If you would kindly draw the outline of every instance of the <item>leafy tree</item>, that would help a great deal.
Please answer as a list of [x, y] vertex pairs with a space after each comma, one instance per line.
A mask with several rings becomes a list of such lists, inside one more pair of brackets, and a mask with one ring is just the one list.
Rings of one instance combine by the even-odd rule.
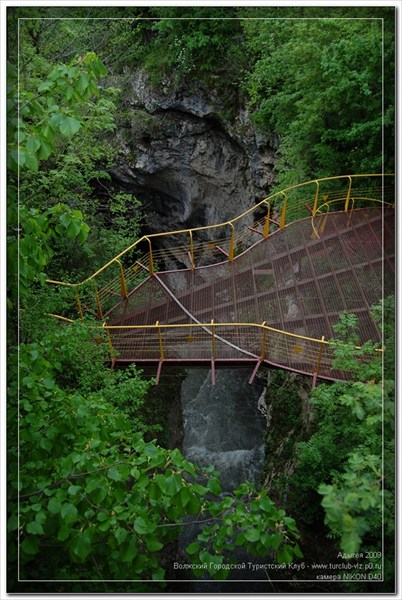
[[[391, 297], [373, 311], [380, 327], [382, 322], [386, 323], [385, 360], [380, 357], [370, 361], [361, 361], [365, 351], [372, 353], [372, 344], [367, 344], [356, 351], [356, 339], [353, 331], [356, 321], [355, 315], [343, 315], [337, 328], [341, 337], [347, 336], [346, 341], [336, 342], [336, 368], [343, 368], [348, 371], [353, 367], [360, 380], [350, 383], [320, 384], [312, 393], [311, 397], [315, 411], [316, 430], [307, 441], [298, 445], [299, 461], [292, 483], [304, 490], [309, 490], [315, 512], [317, 503], [315, 489], [323, 498], [321, 503], [325, 513], [325, 521], [332, 535], [339, 540], [340, 549], [347, 554], [358, 552], [363, 547], [381, 551], [381, 531], [384, 518], [387, 535], [391, 538], [393, 534], [394, 492], [393, 462], [394, 458], [394, 426], [393, 335], [392, 326], [394, 301]], [[383, 364], [388, 366], [383, 372]]]
[[[7, 131], [9, 180], [8, 195], [8, 224], [9, 228], [8, 243], [8, 274], [10, 285], [10, 293], [15, 297], [17, 272], [20, 276], [20, 292], [24, 295], [27, 291], [27, 285], [39, 276], [43, 281], [43, 270], [50, 257], [49, 237], [66, 236], [84, 241], [88, 232], [88, 227], [83, 223], [81, 211], [60, 203], [42, 212], [35, 209], [28, 210], [22, 204], [19, 215], [17, 211], [15, 187], [25, 169], [30, 174], [38, 173], [40, 161], [46, 161], [56, 150], [60, 140], [71, 137], [83, 127], [84, 117], [75, 110], [75, 106], [86, 101], [91, 96], [100, 92], [95, 79], [105, 73], [104, 67], [95, 54], [90, 53], [85, 57], [81, 57], [72, 61], [69, 66], [61, 65], [54, 68], [45, 81], [38, 85], [35, 91], [17, 90], [17, 72], [13, 66], [9, 64], [9, 84], [7, 92], [8, 127]], [[22, 222], [22, 234], [18, 243], [19, 260], [15, 260], [17, 252], [15, 232], [20, 222]]]
[[[346, 407], [358, 421], [362, 436], [362, 441], [348, 456], [344, 471], [339, 470], [331, 484], [322, 484], [318, 492], [324, 496], [322, 504], [326, 512], [326, 522], [332, 531], [340, 536], [340, 548], [346, 552], [357, 552], [360, 548], [364, 535], [370, 532], [370, 537], [376, 539], [380, 544], [382, 524], [384, 523], [390, 545], [394, 531], [394, 458], [395, 454], [394, 433], [395, 429], [394, 420], [394, 333], [392, 325], [394, 314], [394, 297], [388, 297], [377, 310], [377, 319], [380, 327], [385, 323], [385, 360], [377, 366], [377, 373], [384, 366], [384, 379], [353, 383], [350, 389], [344, 392], [339, 399], [340, 404]], [[385, 509], [383, 513], [383, 502]]]
[[[255, 60], [248, 77], [247, 88], [257, 124], [280, 135], [280, 160], [278, 164], [280, 183], [289, 185], [313, 178], [329, 176], [335, 174], [359, 172], [375, 173], [383, 171], [382, 140], [383, 118], [387, 129], [387, 146], [391, 151], [386, 158], [386, 168], [392, 170], [392, 132], [387, 126], [392, 123], [393, 107], [392, 96], [382, 112], [382, 69], [383, 53], [382, 20], [363, 13], [359, 19], [335, 18], [244, 21], [248, 49], [254, 53]], [[392, 64], [393, 48], [392, 41], [386, 37], [385, 51]]]

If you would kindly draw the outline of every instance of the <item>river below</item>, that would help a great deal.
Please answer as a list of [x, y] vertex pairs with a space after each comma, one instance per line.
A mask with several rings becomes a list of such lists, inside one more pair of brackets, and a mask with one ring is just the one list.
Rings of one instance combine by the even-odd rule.
[[[187, 459], [200, 466], [213, 465], [220, 472], [223, 494], [232, 491], [245, 481], [251, 481], [257, 485], [264, 465], [264, 434], [266, 427], [266, 421], [258, 408], [258, 402], [265, 389], [257, 380], [252, 384], [248, 384], [249, 372], [245, 369], [217, 369], [216, 374], [216, 385], [212, 385], [211, 372], [203, 369], [190, 369], [182, 383], [181, 394], [184, 436], [183, 441], [183, 453]], [[256, 575], [251, 568], [243, 571], [232, 570], [226, 582], [211, 581], [211, 577], [206, 575], [198, 580], [188, 581], [188, 591], [195, 593], [221, 592], [253, 590]], [[181, 536], [180, 545], [182, 550], [195, 539], [201, 529], [195, 523], [186, 527]], [[236, 562], [249, 564], [255, 560], [239, 548], [232, 555]]]

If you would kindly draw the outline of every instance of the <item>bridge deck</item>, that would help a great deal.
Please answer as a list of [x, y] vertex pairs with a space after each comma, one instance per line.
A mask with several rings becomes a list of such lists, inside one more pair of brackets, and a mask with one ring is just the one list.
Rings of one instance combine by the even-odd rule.
[[[344, 379], [346, 374], [331, 369], [332, 353], [327, 343], [317, 344], [317, 340], [334, 338], [333, 327], [342, 311], [354, 312], [359, 318], [359, 336], [362, 343], [368, 340], [381, 341], [380, 333], [370, 314], [370, 308], [393, 291], [395, 270], [394, 227], [394, 212], [392, 208], [381, 207], [356, 209], [351, 212], [333, 212], [315, 217], [313, 229], [311, 218], [296, 221], [275, 232], [266, 239], [261, 236], [259, 240], [232, 260], [207, 266], [155, 273], [133, 290], [110, 311], [107, 329], [110, 342], [117, 354], [117, 361], [158, 362], [160, 368], [163, 362], [207, 362], [214, 366], [215, 362], [252, 362], [258, 366], [263, 361], [289, 369], [332, 379]], [[260, 327], [264, 322], [269, 328]]]

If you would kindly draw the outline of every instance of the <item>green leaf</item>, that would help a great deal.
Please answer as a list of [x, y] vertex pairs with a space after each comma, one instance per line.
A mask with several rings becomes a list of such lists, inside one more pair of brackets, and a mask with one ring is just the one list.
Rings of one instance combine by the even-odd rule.
[[70, 503], [65, 503], [62, 507], [61, 512], [61, 516], [64, 521], [68, 524], [70, 524], [74, 522], [78, 519], [78, 511], [75, 505], [74, 505]]
[[291, 548], [286, 545], [277, 550], [277, 559], [278, 563], [283, 563], [287, 564], [291, 562], [292, 560], [292, 555]]
[[69, 85], [69, 87], [68, 85], [65, 92], [65, 96], [67, 100], [71, 100], [74, 94], [74, 90], [73, 86]]
[[221, 492], [221, 486], [218, 478], [212, 478], [208, 480], [207, 486], [210, 491], [215, 495], [217, 496], [222, 493]]
[[82, 73], [79, 80], [77, 84], [77, 88], [78, 92], [82, 95], [88, 87], [89, 83], [88, 77], [86, 73]]
[[298, 544], [295, 544], [295, 546], [293, 548], [294, 555], [299, 558], [303, 558], [303, 554]]
[[34, 136], [30, 136], [27, 140], [26, 143], [26, 147], [29, 152], [33, 154], [35, 154], [39, 149], [41, 145], [41, 141], [38, 137]]
[[146, 541], [146, 544], [148, 551], [152, 552], [156, 552], [162, 549], [164, 544], [154, 537], [147, 537], [145, 541]]
[[68, 489], [68, 494], [72, 495], [73, 496], [77, 494], [81, 489], [81, 486], [75, 485], [70, 485]]
[[97, 520], [101, 522], [106, 520], [109, 518], [109, 514], [107, 511], [103, 510], [102, 510], [98, 512], [97, 516]]
[[38, 86], [38, 91], [39, 93], [43, 93], [48, 91], [52, 88], [54, 84], [53, 83], [49, 81], [45, 81]]
[[58, 125], [60, 132], [67, 137], [72, 137], [81, 127], [81, 122], [77, 118], [70, 116], [62, 115]]
[[134, 524], [134, 528], [137, 533], [140, 534], [152, 533], [155, 529], [155, 525], [148, 520], [140, 516], [135, 519]]
[[31, 556], [32, 556], [38, 553], [39, 549], [39, 539], [36, 537], [28, 537], [26, 538], [25, 538], [21, 545], [21, 549], [27, 554]]
[[63, 523], [60, 528], [58, 532], [57, 537], [58, 540], [63, 542], [64, 541], [69, 537], [70, 533], [72, 530], [70, 526], [65, 523]]
[[53, 151], [53, 147], [49, 142], [42, 140], [41, 146], [40, 146], [39, 150], [38, 155], [41, 160], [45, 160], [51, 155]]
[[256, 542], [260, 537], [260, 531], [259, 531], [256, 529], [251, 529], [244, 532], [244, 538], [251, 542]]
[[71, 222], [71, 218], [69, 214], [65, 213], [64, 213], [60, 215], [59, 219], [65, 228], [68, 228]]
[[81, 224], [75, 220], [71, 220], [71, 221], [67, 229], [67, 233], [68, 237], [73, 238], [77, 237], [77, 236], [80, 232], [81, 228]]
[[62, 506], [59, 500], [53, 497], [49, 501], [47, 506], [48, 510], [51, 514], [57, 514], [61, 512]]
[[281, 534], [277, 533], [278, 534], [274, 534], [271, 538], [271, 544], [272, 548], [276, 550], [279, 546], [282, 540], [282, 538]]
[[125, 529], [121, 527], [118, 527], [114, 532], [114, 534], [119, 544], [122, 544], [126, 538], [128, 534], [128, 531]]
[[7, 531], [10, 532], [15, 531], [18, 527], [18, 516], [15, 514], [14, 514], [8, 519], [7, 524]]
[[26, 525], [26, 531], [31, 534], [36, 535], [40, 535], [44, 534], [44, 531], [42, 525], [36, 521], [32, 521]]
[[135, 558], [137, 554], [137, 550], [136, 545], [134, 540], [129, 540], [124, 543], [120, 550], [119, 557], [119, 559], [123, 562], [131, 562]]
[[115, 481], [121, 481], [122, 477], [121, 473], [120, 472], [116, 467], [113, 467], [109, 469], [107, 473], [107, 477]]
[[26, 153], [25, 156], [25, 164], [30, 171], [34, 173], [38, 172], [38, 168], [39, 166], [38, 161], [35, 155], [31, 153]]
[[43, 385], [48, 389], [53, 389], [55, 383], [53, 379], [49, 377], [48, 377], [43, 380]]
[[198, 513], [201, 507], [201, 502], [199, 498], [195, 497], [194, 497], [187, 503], [186, 508], [187, 512], [191, 515], [194, 515]]
[[91, 540], [88, 532], [84, 532], [84, 533], [78, 536], [72, 540], [70, 547], [72, 553], [82, 561], [83, 561], [87, 558], [91, 551]]
[[186, 548], [186, 552], [190, 555], [195, 554], [199, 552], [201, 546], [200, 545], [198, 542], [193, 542]]
[[188, 487], [182, 487], [179, 491], [174, 497], [175, 504], [184, 508], [192, 501], [193, 495]]

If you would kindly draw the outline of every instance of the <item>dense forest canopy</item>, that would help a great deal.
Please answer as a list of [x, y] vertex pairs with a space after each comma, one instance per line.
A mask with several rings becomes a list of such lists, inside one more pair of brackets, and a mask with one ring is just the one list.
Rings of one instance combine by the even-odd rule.
[[[9, 591], [37, 591], [34, 584], [17, 582], [17, 573], [24, 580], [49, 580], [47, 591], [131, 591], [135, 588], [103, 581], [125, 579], [128, 568], [135, 579], [164, 580], [169, 573], [167, 556], [178, 535], [182, 518], [203, 515], [207, 523], [197, 540], [186, 549], [193, 564], [209, 563], [212, 576], [225, 577], [222, 554], [239, 546], [259, 556], [273, 555], [278, 562], [288, 563], [303, 559], [298, 523], [269, 498], [269, 490], [255, 490], [249, 482], [222, 498], [219, 476], [212, 468], [202, 471], [184, 459], [178, 450], [167, 450], [159, 412], [146, 408], [150, 385], [134, 367], [122, 372], [106, 370], [107, 339], [94, 340], [91, 319], [65, 327], [47, 316], [68, 309], [67, 293], [45, 285], [46, 278], [80, 281], [138, 238], [144, 219], [140, 200], [114, 186], [109, 172], [120, 158], [114, 140], [125, 104], [121, 92], [135, 69], [144, 69], [155, 86], [213, 89], [221, 98], [229, 122], [240, 108], [249, 111], [256, 127], [279, 137], [276, 168], [277, 188], [331, 175], [392, 172], [394, 167], [394, 9], [386, 7], [215, 8], [109, 7], [37, 7], [8, 7], [8, 78], [7, 101], [8, 182], [9, 394]], [[343, 553], [379, 548], [385, 504], [387, 547], [387, 585], [392, 585], [393, 499], [393, 298], [376, 309], [387, 340], [385, 358], [358, 372], [352, 395], [346, 384], [320, 385], [311, 400], [322, 423], [300, 446], [300, 461], [293, 480], [294, 489], [303, 489], [301, 506], [294, 508], [302, 527], [320, 516]], [[338, 330], [350, 346], [339, 350], [340, 366], [348, 370], [354, 359], [353, 317], [345, 318]], [[349, 413], [361, 423], [358, 429], [351, 431]], [[336, 453], [336, 443], [347, 436], [343, 452]], [[161, 589], [139, 583], [136, 591]], [[97, 580], [90, 589], [78, 580]]]

